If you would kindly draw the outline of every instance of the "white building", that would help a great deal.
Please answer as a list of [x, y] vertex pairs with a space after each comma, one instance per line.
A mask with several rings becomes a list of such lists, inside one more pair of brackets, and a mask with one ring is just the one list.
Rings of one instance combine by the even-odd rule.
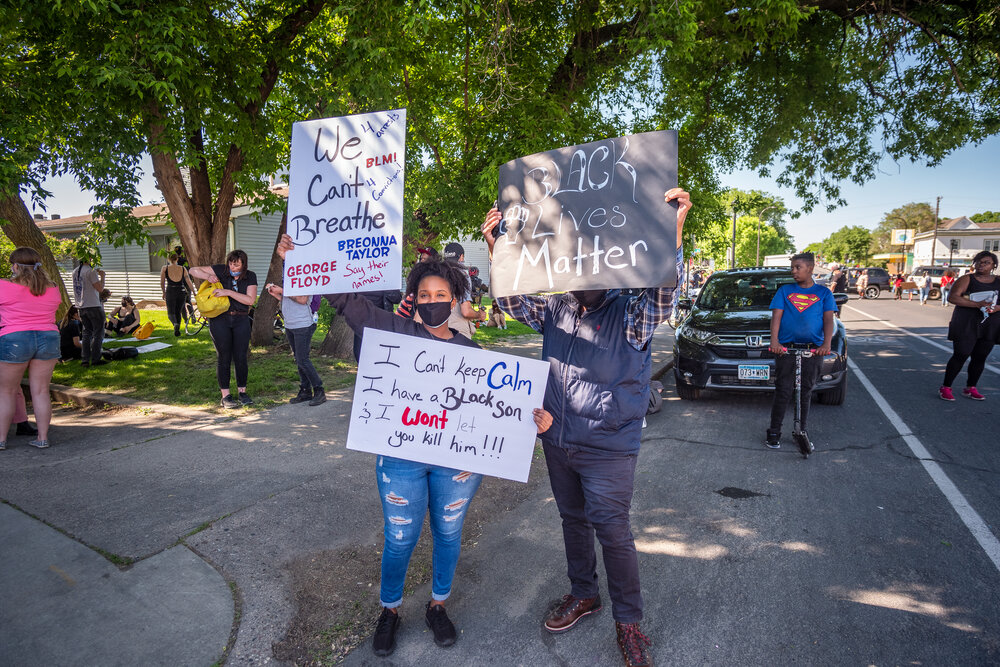
[[984, 223], [976, 223], [965, 216], [944, 221], [938, 226], [936, 247], [934, 244], [934, 230], [919, 233], [914, 236], [913, 255], [913, 266], [932, 266], [932, 246], [934, 259], [933, 265], [940, 266], [949, 265], [949, 261], [952, 266], [970, 266], [973, 256], [986, 249], [996, 253], [1000, 250], [1000, 222]]

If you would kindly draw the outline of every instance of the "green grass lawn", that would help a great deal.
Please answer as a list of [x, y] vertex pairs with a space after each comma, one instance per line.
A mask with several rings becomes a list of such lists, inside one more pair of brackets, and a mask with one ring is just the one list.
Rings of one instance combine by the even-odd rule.
[[[215, 375], [216, 355], [207, 326], [197, 336], [182, 335], [176, 338], [164, 310], [143, 310], [140, 315], [143, 322], [152, 321], [156, 327], [149, 342], [164, 342], [172, 345], [167, 349], [141, 354], [135, 359], [111, 362], [88, 370], [75, 361], [58, 364], [53, 374], [53, 383], [118, 394], [145, 401], [200, 408], [218, 407], [220, 395]], [[298, 373], [288, 344], [282, 335], [271, 347], [251, 347], [249, 365], [248, 392], [255, 401], [255, 407], [266, 408], [285, 402], [298, 391]], [[315, 351], [325, 336], [328, 327], [321, 324], [314, 335], [312, 360], [327, 389], [334, 389], [350, 385], [354, 380], [356, 365], [353, 360], [342, 360], [319, 356]], [[509, 319], [507, 331], [491, 327], [480, 328], [475, 335], [476, 342], [486, 346], [500, 342], [504, 338], [526, 334], [537, 335], [529, 328]], [[105, 338], [106, 349], [129, 345], [140, 346], [147, 342], [114, 343], [114, 339]], [[327, 307], [325, 301], [319, 317], [324, 321]]]

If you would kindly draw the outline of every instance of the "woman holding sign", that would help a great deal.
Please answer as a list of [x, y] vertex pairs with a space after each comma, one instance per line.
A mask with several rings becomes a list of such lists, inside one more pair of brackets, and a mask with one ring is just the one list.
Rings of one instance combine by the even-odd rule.
[[[251, 328], [248, 311], [257, 299], [258, 284], [255, 273], [247, 269], [248, 255], [242, 250], [233, 250], [227, 257], [227, 265], [192, 267], [189, 272], [193, 278], [222, 284], [221, 288], [214, 290], [213, 296], [229, 298], [229, 310], [209, 320], [210, 333], [217, 352], [217, 377], [222, 397], [221, 403], [224, 408], [238, 408], [253, 402], [247, 393], [248, 357]], [[231, 365], [235, 366], [238, 394], [238, 400], [231, 396]]]
[[[380, 603], [383, 607], [373, 638], [374, 654], [385, 657], [394, 651], [396, 635], [400, 622], [397, 611], [402, 601], [405, 578], [412, 552], [417, 543], [425, 516], [429, 509], [433, 546], [432, 599], [427, 603], [425, 619], [437, 645], [444, 647], [454, 644], [458, 634], [445, 611], [444, 602], [450, 595], [461, 546], [461, 534], [466, 512], [483, 478], [480, 474], [379, 455], [376, 464], [376, 478], [383, 509], [384, 541], [381, 568]], [[407, 294], [415, 294], [416, 310], [423, 322], [419, 323], [379, 309], [359, 293], [325, 295], [356, 334], [361, 335], [366, 327], [478, 348], [477, 344], [448, 327], [448, 319], [459, 297], [469, 290], [468, 273], [456, 264], [432, 260], [416, 264], [407, 278]], [[552, 424], [552, 416], [544, 410], [534, 410], [534, 420], [540, 433]], [[284, 234], [276, 252], [282, 257], [295, 247], [290, 236]]]

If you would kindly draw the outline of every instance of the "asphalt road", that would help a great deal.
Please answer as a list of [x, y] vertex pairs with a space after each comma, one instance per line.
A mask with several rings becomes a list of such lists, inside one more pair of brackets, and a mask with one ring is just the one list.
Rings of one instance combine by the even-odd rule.
[[[988, 400], [943, 402], [936, 395], [951, 348], [945, 338], [950, 309], [884, 299], [851, 302], [844, 314], [853, 364], [845, 406], [814, 406], [809, 429], [818, 451], [805, 461], [789, 441], [778, 452], [763, 448], [771, 395], [705, 392], [698, 401], [681, 401], [667, 375], [664, 410], [649, 419], [638, 466], [633, 515], [646, 606], [643, 627], [654, 643], [653, 654], [660, 665], [986, 665], [1000, 662], [1000, 554], [996, 539], [1000, 459], [994, 427], [1000, 403], [1000, 378], [989, 369], [980, 385]], [[459, 575], [466, 583], [450, 604], [463, 636], [448, 652], [435, 648], [423, 631], [418, 602], [404, 603], [405, 628], [390, 664], [589, 664], [620, 665], [608, 609], [567, 634], [553, 637], [539, 628], [546, 604], [566, 591], [558, 522], [548, 489], [542, 488], [536, 501], [543, 510], [498, 523], [462, 558]], [[348, 657], [347, 664], [384, 665], [365, 644]]]
[[[1000, 379], [995, 361], [979, 383], [988, 400], [944, 402], [936, 396], [951, 349], [945, 335], [951, 309], [883, 298], [871, 301], [852, 300], [844, 311], [851, 364], [848, 399], [842, 407], [814, 406], [809, 430], [818, 452], [805, 462], [788, 443], [777, 453], [762, 450], [770, 395], [708, 394], [696, 402], [668, 401], [678, 419], [675, 438], [643, 444], [647, 467], [660, 460], [678, 475], [651, 475], [636, 499], [641, 518], [655, 511], [666, 520], [645, 525], [638, 543], [648, 558], [657, 552], [683, 556], [660, 563], [661, 576], [675, 579], [648, 607], [659, 628], [669, 627], [666, 655], [678, 664], [996, 664], [1000, 657], [1000, 630], [998, 585], [1000, 506], [997, 492], [1000, 452], [995, 424], [1000, 413]], [[728, 500], [717, 493], [727, 486], [762, 495]], [[964, 386], [964, 373], [954, 385]], [[667, 501], [657, 509], [656, 497]]]

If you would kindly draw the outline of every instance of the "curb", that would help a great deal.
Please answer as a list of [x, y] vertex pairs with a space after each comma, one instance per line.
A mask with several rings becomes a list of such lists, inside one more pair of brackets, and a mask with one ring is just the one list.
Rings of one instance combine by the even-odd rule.
[[[73, 404], [84, 407], [91, 406], [99, 407], [110, 406], [150, 410], [165, 415], [192, 419], [219, 420], [231, 419], [231, 415], [222, 415], [193, 408], [187, 408], [130, 398], [116, 394], [78, 388], [57, 384], [50, 384], [50, 395], [54, 401]], [[28, 379], [22, 379], [21, 385], [26, 397], [30, 399], [29, 383]]]
[[651, 380], [655, 380], [659, 381], [669, 371], [675, 366], [675, 361], [672, 357], [664, 366], [652, 373]]

